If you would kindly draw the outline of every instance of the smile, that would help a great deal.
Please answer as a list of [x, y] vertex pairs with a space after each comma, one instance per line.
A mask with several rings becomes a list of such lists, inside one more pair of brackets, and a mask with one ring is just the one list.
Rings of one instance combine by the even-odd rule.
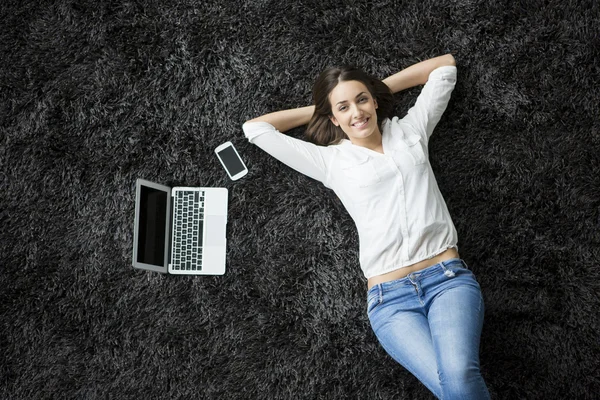
[[367, 126], [366, 125], [370, 119], [371, 118], [366, 118], [366, 119], [359, 121], [351, 125], [354, 127], [357, 128], [363, 128], [361, 127]]

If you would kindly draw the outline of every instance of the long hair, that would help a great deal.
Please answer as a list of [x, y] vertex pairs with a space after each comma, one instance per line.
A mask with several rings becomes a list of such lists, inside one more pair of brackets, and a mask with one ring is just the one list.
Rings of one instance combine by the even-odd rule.
[[329, 95], [334, 88], [341, 82], [346, 81], [360, 81], [366, 86], [372, 96], [377, 102], [378, 107], [376, 111], [378, 125], [381, 132], [381, 123], [386, 118], [392, 118], [393, 108], [393, 95], [389, 87], [381, 81], [354, 67], [348, 66], [342, 66], [327, 69], [320, 74], [313, 87], [313, 99], [315, 107], [315, 111], [309, 122], [305, 135], [307, 141], [320, 145], [326, 145], [337, 144], [341, 140], [348, 137], [341, 128], [333, 124], [329, 118], [333, 116], [332, 109], [329, 99]]

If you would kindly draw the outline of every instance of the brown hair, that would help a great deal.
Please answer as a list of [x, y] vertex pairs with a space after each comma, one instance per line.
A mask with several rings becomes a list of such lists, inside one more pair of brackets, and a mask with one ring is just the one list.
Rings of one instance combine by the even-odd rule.
[[393, 108], [393, 95], [389, 87], [381, 81], [354, 67], [348, 66], [337, 67], [329, 68], [322, 72], [317, 79], [313, 87], [313, 100], [315, 107], [315, 111], [309, 122], [305, 135], [307, 141], [320, 145], [325, 145], [336, 144], [341, 140], [347, 137], [342, 128], [333, 124], [329, 118], [333, 115], [331, 105], [329, 99], [329, 95], [339, 82], [348, 81], [360, 81], [366, 86], [372, 96], [377, 102], [378, 107], [376, 111], [379, 129], [381, 130], [381, 124], [385, 118], [392, 118]]

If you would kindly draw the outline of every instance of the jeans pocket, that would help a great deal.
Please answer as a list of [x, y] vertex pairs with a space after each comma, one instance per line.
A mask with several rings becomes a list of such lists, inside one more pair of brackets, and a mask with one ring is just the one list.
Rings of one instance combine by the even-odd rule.
[[462, 260], [461, 261], [461, 265], [457, 264], [453, 264], [449, 269], [452, 271], [454, 276], [458, 276], [476, 281], [476, 277], [475, 275], [470, 269], [466, 263]]
[[455, 262], [452, 263], [443, 267], [444, 269], [444, 275], [448, 278], [453, 278], [459, 275], [473, 275], [472, 271], [469, 269], [467, 264], [462, 259], [458, 259], [460, 260], [460, 264]]
[[371, 313], [382, 301], [382, 299], [380, 295], [379, 290], [375, 290], [372, 294], [368, 296], [367, 303], [367, 314]]

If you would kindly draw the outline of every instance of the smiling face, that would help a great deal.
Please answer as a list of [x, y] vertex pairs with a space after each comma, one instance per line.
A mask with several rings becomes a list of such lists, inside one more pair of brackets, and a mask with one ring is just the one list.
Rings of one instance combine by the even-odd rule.
[[342, 81], [333, 89], [329, 95], [329, 100], [331, 105], [332, 115], [330, 119], [335, 125], [340, 127], [353, 143], [360, 143], [370, 139], [374, 133], [380, 134], [377, 119], [376, 109], [378, 108], [377, 102], [363, 83], [355, 80], [349, 81]]

